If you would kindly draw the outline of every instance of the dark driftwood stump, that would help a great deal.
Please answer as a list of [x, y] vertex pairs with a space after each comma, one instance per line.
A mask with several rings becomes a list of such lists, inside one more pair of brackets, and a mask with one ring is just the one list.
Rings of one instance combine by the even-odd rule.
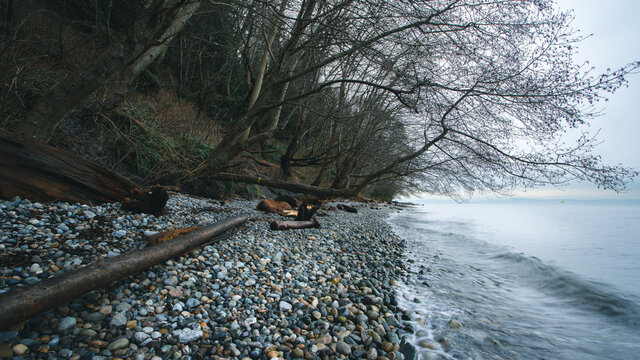
[[122, 204], [122, 209], [136, 213], [147, 213], [157, 215], [161, 214], [164, 210], [167, 201], [169, 197], [166, 189], [161, 186], [146, 187], [148, 188], [135, 189], [130, 192], [130, 196], [124, 198]]
[[320, 206], [309, 205], [309, 204], [304, 203], [299, 207], [297, 215], [295, 218], [296, 221], [306, 221], [311, 220], [311, 219], [316, 212], [320, 207]]

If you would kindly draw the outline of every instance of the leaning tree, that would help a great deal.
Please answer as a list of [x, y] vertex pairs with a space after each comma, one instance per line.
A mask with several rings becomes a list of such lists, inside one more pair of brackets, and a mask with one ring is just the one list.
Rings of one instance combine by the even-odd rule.
[[[316, 2], [305, 0], [280, 2], [273, 25], [281, 27], [268, 45], [271, 55], [261, 68], [260, 91], [253, 90], [247, 114], [239, 120], [203, 165], [203, 173], [223, 178], [230, 176], [219, 172], [238, 152], [250, 145], [255, 123], [266, 113], [330, 89], [336, 92], [346, 84], [358, 84], [341, 94], [349, 102], [371, 95], [368, 89], [388, 95], [379, 97], [381, 108], [394, 108], [392, 113], [379, 113], [384, 119], [377, 119], [360, 106], [360, 115], [351, 117], [357, 129], [378, 120], [387, 126], [373, 137], [353, 139], [357, 147], [338, 148], [334, 138], [332, 148], [322, 150], [336, 159], [334, 173], [341, 177], [333, 181], [331, 187], [342, 194], [355, 194], [376, 183], [396, 181], [409, 182], [422, 190], [446, 194], [475, 189], [499, 190], [519, 185], [558, 184], [575, 179], [590, 181], [603, 188], [620, 189], [638, 173], [621, 165], [605, 166], [594, 152], [595, 139], [585, 134], [571, 145], [558, 141], [568, 129], [581, 129], [595, 113], [595, 103], [626, 83], [625, 76], [636, 71], [639, 65], [635, 63], [596, 77], [583, 66], [575, 63], [572, 56], [580, 39], [569, 28], [570, 14], [554, 10], [552, 0], [391, 1], [375, 2], [361, 0]], [[290, 85], [310, 74], [320, 72], [314, 86], [294, 93], [287, 91]], [[308, 52], [320, 47], [323, 57], [304, 57]], [[347, 63], [356, 69], [348, 72], [340, 71]], [[308, 191], [328, 192], [309, 186]], [[403, 127], [394, 126], [398, 121], [405, 122]], [[257, 181], [246, 177], [243, 181]]]

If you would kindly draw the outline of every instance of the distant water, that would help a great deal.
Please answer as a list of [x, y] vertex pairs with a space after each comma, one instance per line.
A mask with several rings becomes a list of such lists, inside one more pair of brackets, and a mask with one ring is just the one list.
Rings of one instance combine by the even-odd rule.
[[[422, 359], [640, 359], [640, 202], [506, 201], [502, 202], [461, 204], [440, 202], [429, 202], [394, 215], [389, 219], [396, 233], [408, 241], [407, 256], [412, 272], [400, 287], [400, 305], [417, 313], [414, 317], [416, 332], [414, 340]], [[455, 331], [455, 321], [459, 321], [464, 327]]]

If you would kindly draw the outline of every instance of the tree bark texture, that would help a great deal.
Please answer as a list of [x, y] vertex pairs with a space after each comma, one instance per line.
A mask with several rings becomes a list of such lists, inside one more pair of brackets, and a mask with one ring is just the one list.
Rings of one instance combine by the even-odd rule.
[[309, 194], [324, 197], [343, 197], [347, 198], [357, 196], [356, 192], [350, 190], [338, 189], [330, 189], [303, 184], [293, 183], [283, 181], [264, 179], [256, 177], [226, 173], [218, 173], [210, 176], [209, 178], [216, 180], [237, 182], [254, 184], [277, 188], [305, 194]]
[[171, 258], [193, 250], [207, 242], [213, 237], [221, 234], [242, 224], [248, 219], [248, 215], [238, 215], [180, 237], [152, 246], [107, 259], [63, 275], [44, 280], [36, 284], [14, 289], [0, 295], [0, 330], [6, 329], [43, 311], [63, 304], [89, 291], [100, 288], [124, 277], [163, 262]]
[[41, 202], [60, 201], [85, 203], [89, 204], [93, 203], [114, 202], [122, 200], [136, 187], [133, 182], [93, 162], [84, 159], [68, 152], [62, 151], [36, 141], [19, 138], [8, 132], [0, 130], [0, 198], [9, 199], [18, 196]]
[[200, 5], [200, 1], [175, 6], [173, 19], [158, 40], [160, 45], [149, 46], [157, 32], [165, 23], [162, 16], [154, 16], [154, 11], [149, 10], [146, 15], [135, 22], [135, 35], [112, 42], [105, 50], [86, 66], [52, 89], [32, 108], [17, 129], [16, 133], [45, 143], [49, 140], [63, 116], [79, 104], [97, 89], [105, 85], [113, 75], [132, 64], [124, 80], [129, 81], [131, 75], [139, 74], [154, 60], [159, 56], [165, 43], [178, 31], [180, 31], [186, 22], [190, 18]]
[[286, 230], [293, 229], [316, 228], [321, 226], [317, 218], [314, 216], [312, 220], [306, 221], [272, 221], [270, 224], [270, 228], [273, 230]]

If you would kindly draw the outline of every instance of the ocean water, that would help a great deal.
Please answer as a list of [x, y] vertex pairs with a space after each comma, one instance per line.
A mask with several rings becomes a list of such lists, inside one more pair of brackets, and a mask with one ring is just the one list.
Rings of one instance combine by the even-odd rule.
[[640, 202], [510, 201], [462, 204], [434, 201], [392, 215], [389, 219], [396, 233], [407, 241], [407, 255], [410, 272], [398, 288], [400, 306], [411, 312], [415, 334], [411, 339], [421, 359], [640, 359]]

